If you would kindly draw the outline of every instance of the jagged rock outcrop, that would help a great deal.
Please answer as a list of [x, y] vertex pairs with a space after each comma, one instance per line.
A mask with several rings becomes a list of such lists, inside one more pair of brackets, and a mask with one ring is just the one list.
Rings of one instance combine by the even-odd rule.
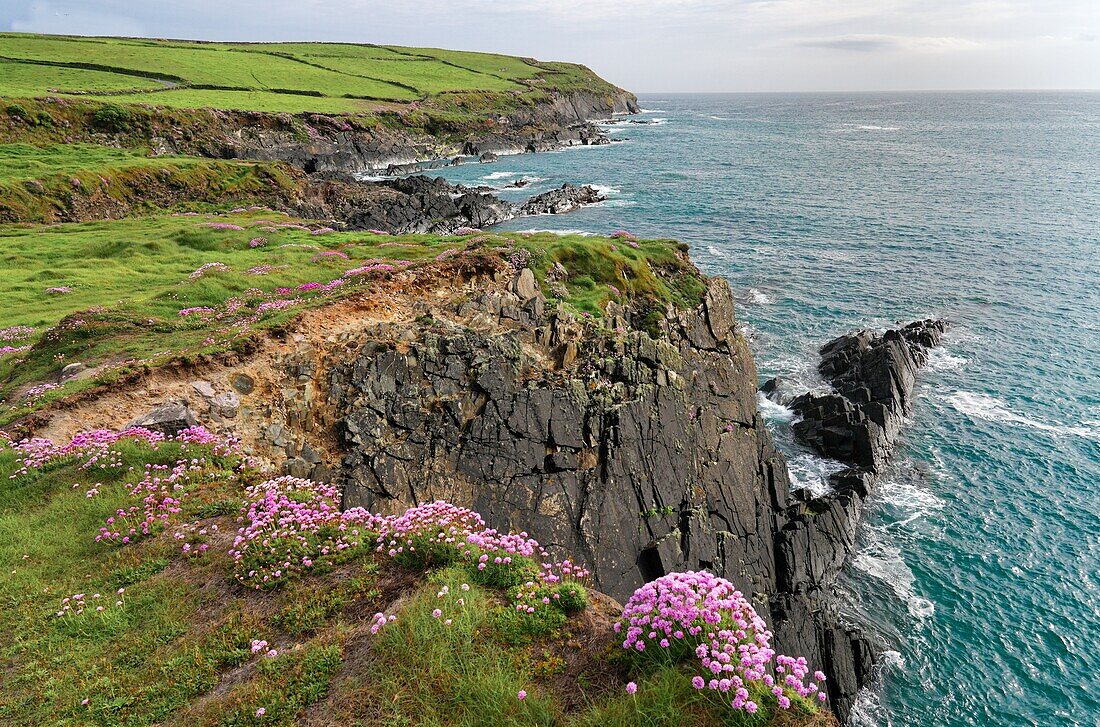
[[[826, 394], [806, 393], [788, 404], [802, 418], [793, 425], [796, 437], [826, 455], [851, 466], [830, 476], [830, 492], [816, 498], [801, 490], [801, 500], [788, 508], [778, 526], [776, 552], [780, 595], [773, 604], [774, 626], [779, 642], [797, 645], [791, 651], [820, 653], [832, 680], [829, 687], [833, 710], [845, 722], [857, 693], [869, 680], [876, 653], [868, 637], [843, 624], [829, 591], [854, 548], [863, 505], [873, 488], [876, 474], [887, 464], [906, 416], [910, 413], [917, 370], [926, 362], [929, 349], [939, 344], [946, 327], [944, 321], [924, 320], [881, 334], [863, 330], [842, 336], [821, 347], [820, 372], [836, 390]], [[774, 380], [763, 387], [774, 396], [781, 389]], [[816, 628], [806, 629], [807, 622], [814, 622]], [[813, 636], [818, 644], [806, 641]]]
[[843, 719], [871, 663], [868, 643], [846, 629], [821, 592], [826, 565], [812, 558], [827, 551], [815, 542], [848, 524], [842, 513], [822, 514], [820, 530], [790, 528], [789, 517], [802, 518], [806, 504], [792, 500], [786, 466], [757, 411], [755, 368], [744, 338], [736, 331], [733, 298], [724, 280], [710, 280], [702, 304], [695, 310], [667, 312], [657, 339], [640, 329], [637, 312], [613, 305], [600, 323], [548, 306], [529, 270], [517, 272], [507, 292], [486, 292], [449, 308], [425, 305], [414, 325], [381, 324], [365, 332], [327, 365], [328, 415], [346, 453], [337, 477], [345, 483], [345, 503], [384, 512], [439, 498], [475, 508], [497, 529], [522, 528], [558, 553], [573, 555], [592, 568], [596, 587], [622, 600], [644, 582], [674, 570], [706, 569], [731, 579], [776, 623], [776, 646], [830, 670], [830, 703]]
[[591, 185], [577, 186], [567, 183], [560, 188], [537, 195], [528, 200], [520, 209], [520, 214], [525, 215], [557, 214], [566, 213], [587, 205], [593, 204], [605, 200], [604, 195]]
[[463, 227], [483, 228], [525, 215], [564, 213], [604, 199], [594, 187], [570, 185], [533, 197], [520, 207], [485, 191], [449, 184], [444, 179], [415, 176], [375, 182], [359, 182], [347, 175], [331, 174], [315, 175], [306, 188], [301, 201], [291, 207], [294, 213], [304, 217], [333, 220], [335, 225], [350, 229], [375, 229], [396, 233], [422, 233], [451, 234]]
[[802, 419], [793, 425], [796, 436], [826, 456], [872, 471], [880, 470], [888, 459], [905, 417], [911, 411], [911, 397], [918, 369], [925, 363], [929, 349], [939, 344], [945, 329], [944, 321], [926, 320], [911, 323], [903, 328], [879, 334], [865, 330], [841, 336], [822, 347], [819, 371], [836, 390], [823, 395], [808, 393], [793, 400], [789, 405]]
[[[547, 151], [577, 145], [606, 144], [611, 140], [591, 121], [609, 117], [614, 113], [636, 113], [639, 109], [635, 96], [625, 91], [606, 95], [579, 91], [570, 93], [555, 92], [542, 102], [520, 108], [496, 119], [489, 130], [470, 130], [463, 138], [453, 135], [434, 135], [424, 130], [386, 126], [353, 129], [337, 120], [330, 122], [320, 117], [308, 128], [308, 138], [303, 139], [302, 125], [285, 115], [271, 115], [270, 119], [253, 114], [224, 114], [226, 132], [200, 152], [208, 156], [288, 162], [308, 172], [360, 172], [366, 170], [385, 172], [391, 168], [402, 169], [391, 173], [414, 173], [432, 166], [423, 166], [431, 160], [451, 160], [454, 156]], [[187, 138], [175, 139], [170, 128], [160, 140], [167, 152], [191, 151]]]

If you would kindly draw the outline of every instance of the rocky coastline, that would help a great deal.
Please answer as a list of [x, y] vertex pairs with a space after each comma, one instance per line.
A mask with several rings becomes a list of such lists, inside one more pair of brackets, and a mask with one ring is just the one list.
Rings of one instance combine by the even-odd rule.
[[[796, 493], [796, 503], [788, 507], [777, 533], [778, 559], [785, 577], [783, 598], [777, 602], [775, 628], [779, 642], [803, 653], [820, 653], [833, 679], [830, 689], [833, 711], [846, 722], [858, 691], [869, 683], [877, 650], [869, 637], [846, 623], [839, 613], [831, 590], [854, 548], [864, 503], [872, 495], [877, 479], [889, 461], [905, 421], [912, 411], [912, 396], [918, 370], [926, 363], [930, 349], [939, 345], [947, 326], [943, 320], [920, 320], [882, 333], [864, 330], [840, 336], [821, 347], [818, 371], [834, 390], [826, 393], [809, 392], [784, 402], [778, 380], [766, 381], [762, 391], [790, 407], [798, 417], [792, 426], [796, 439], [824, 456], [843, 462], [848, 467], [830, 476], [828, 493], [814, 497], [805, 490]], [[816, 645], [806, 638], [816, 634]]]
[[566, 213], [603, 200], [604, 196], [595, 187], [568, 185], [533, 196], [520, 205], [498, 198], [488, 187], [471, 188], [447, 183], [443, 178], [431, 178], [420, 175], [373, 182], [362, 182], [343, 174], [328, 174], [311, 177], [301, 199], [288, 206], [290, 211], [304, 217], [329, 221], [334, 228], [357, 230], [378, 230], [396, 234], [419, 233], [452, 234], [463, 228], [483, 228], [523, 216]]

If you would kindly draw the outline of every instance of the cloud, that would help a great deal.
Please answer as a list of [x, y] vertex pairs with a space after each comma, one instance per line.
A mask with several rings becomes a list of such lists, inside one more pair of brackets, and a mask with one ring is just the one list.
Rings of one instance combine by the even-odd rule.
[[926, 53], [950, 52], [983, 48], [990, 44], [968, 39], [955, 37], [921, 36], [854, 35], [808, 39], [797, 41], [796, 45], [808, 48], [821, 48], [833, 50], [867, 53], [880, 51]]
[[867, 52], [896, 49], [898, 45], [895, 39], [881, 36], [849, 36], [843, 37], [812, 39], [802, 41], [797, 44], [809, 48], [821, 48], [848, 51]]

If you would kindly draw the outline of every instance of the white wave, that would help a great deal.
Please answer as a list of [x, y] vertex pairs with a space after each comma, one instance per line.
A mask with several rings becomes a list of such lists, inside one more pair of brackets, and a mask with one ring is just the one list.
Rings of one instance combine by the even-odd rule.
[[958, 411], [972, 418], [976, 419], [1025, 427], [1054, 434], [1077, 436], [1100, 441], [1100, 428], [1093, 421], [1084, 421], [1077, 425], [1061, 425], [1040, 421], [1014, 411], [1003, 401], [987, 394], [958, 390], [945, 397], [946, 401]]
[[731, 119], [728, 117], [719, 116], [713, 115], [708, 115], [707, 118], [714, 120], [722, 121], [726, 121]]
[[661, 118], [655, 117], [650, 121], [648, 125], [663, 125], [668, 122], [668, 118]]
[[[787, 456], [788, 471], [792, 490], [809, 489], [813, 495], [818, 496], [830, 491], [829, 476], [848, 467], [844, 463], [806, 452]], [[768, 415], [761, 409], [762, 413]]]
[[939, 347], [931, 349], [925, 366], [930, 371], [940, 372], [961, 369], [970, 361], [963, 357], [950, 354], [945, 348]]
[[533, 234], [542, 233], [550, 233], [558, 235], [597, 236], [600, 234], [590, 231], [575, 229], [556, 229], [534, 228], [529, 228], [515, 231], [521, 233], [529, 233]]
[[771, 422], [790, 423], [793, 419], [795, 415], [793, 410], [779, 403], [773, 401], [761, 392], [758, 392], [757, 398], [758, 402], [758, 409], [766, 420]]
[[900, 130], [900, 127], [889, 126], [867, 125], [856, 125], [855, 128], [860, 130], [879, 131], [895, 131]]
[[717, 248], [713, 246], [707, 246], [706, 250], [710, 254], [717, 257], [722, 257], [723, 253]]
[[661, 109], [640, 109], [640, 113], [643, 114], [664, 113], [665, 111]]
[[750, 288], [748, 298], [751, 303], [759, 305], [771, 305], [775, 303], [775, 300], [762, 291], [754, 288]]
[[902, 518], [895, 523], [899, 525], [906, 525], [916, 520], [938, 511], [944, 507], [945, 502], [929, 490], [920, 486], [922, 479], [914, 477], [892, 477], [882, 480], [878, 487], [878, 495], [902, 513]]
[[488, 180], [496, 180], [509, 178], [519, 176], [524, 173], [520, 172], [510, 171], [495, 171], [481, 177], [481, 179]]
[[593, 188], [603, 195], [608, 197], [621, 194], [621, 190], [607, 185], [595, 184], [591, 184], [586, 185]]
[[888, 585], [895, 594], [906, 606], [909, 612], [914, 618], [923, 619], [932, 615], [935, 610], [934, 603], [918, 595], [915, 589], [915, 576], [904, 561], [898, 548], [883, 541], [872, 527], [869, 531], [869, 542], [854, 558], [852, 562], [856, 568]]

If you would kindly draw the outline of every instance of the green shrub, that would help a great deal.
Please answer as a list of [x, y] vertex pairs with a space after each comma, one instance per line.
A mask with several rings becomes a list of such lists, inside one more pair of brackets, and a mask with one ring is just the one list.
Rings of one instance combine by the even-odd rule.
[[106, 131], [119, 133], [128, 131], [134, 122], [134, 116], [128, 108], [113, 104], [109, 104], [98, 110], [94, 115], [92, 120], [95, 127]]
[[25, 108], [19, 104], [11, 104], [7, 106], [6, 111], [10, 117], [19, 119], [24, 121], [29, 119], [29, 114]]
[[559, 584], [553, 591], [552, 602], [562, 611], [567, 614], [573, 614], [583, 610], [587, 607], [587, 594], [585, 589], [580, 585], [576, 583]]

